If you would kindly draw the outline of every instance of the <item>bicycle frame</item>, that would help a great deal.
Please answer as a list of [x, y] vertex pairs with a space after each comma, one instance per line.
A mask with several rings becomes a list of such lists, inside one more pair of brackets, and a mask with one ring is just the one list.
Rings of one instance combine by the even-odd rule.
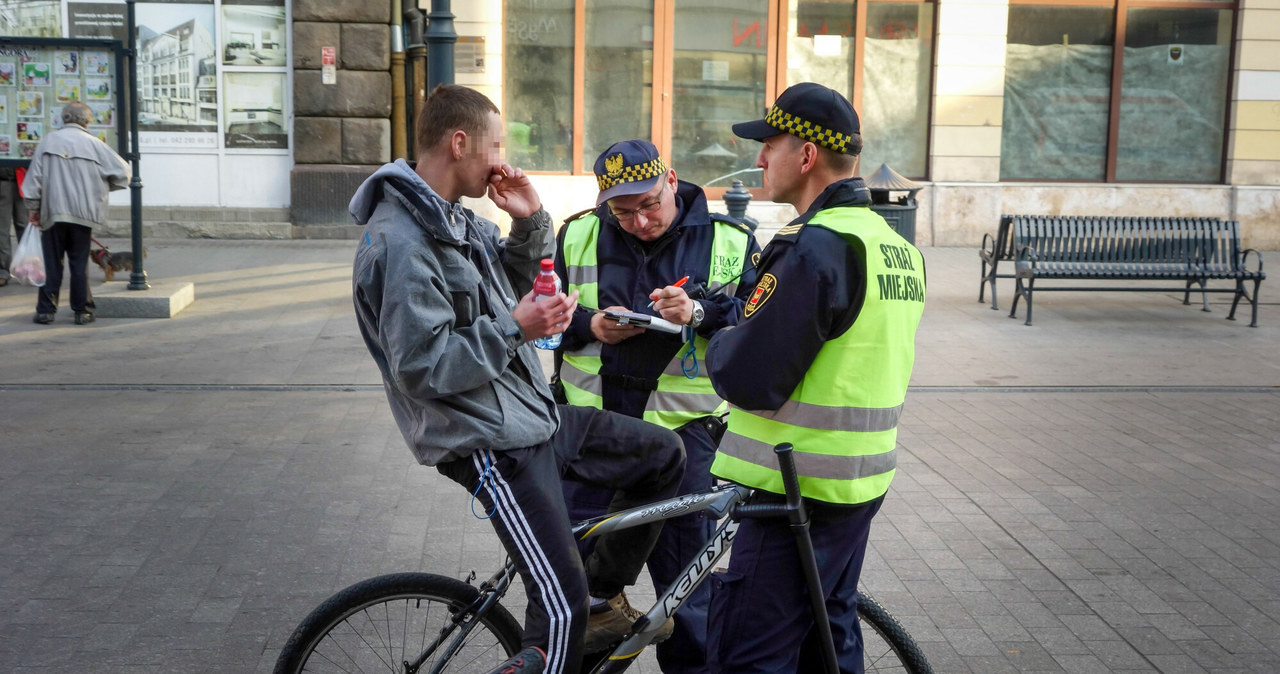
[[[681, 607], [695, 588], [711, 574], [717, 561], [728, 551], [739, 525], [737, 521], [726, 517], [734, 506], [744, 502], [753, 493], [752, 489], [737, 485], [724, 485], [702, 492], [679, 496], [583, 521], [572, 526], [572, 534], [580, 540], [706, 510], [718, 520], [724, 520], [703, 549], [686, 567], [680, 577], [646, 614], [646, 624], [617, 646], [593, 672], [619, 672], [626, 669], [640, 652], [653, 641], [661, 625]], [[453, 651], [464, 642], [481, 615], [498, 602], [507, 592], [516, 574], [514, 562], [508, 559], [502, 567], [479, 586], [480, 594], [472, 604], [456, 612], [450, 622], [412, 663], [402, 663], [409, 674], [415, 674], [425, 661], [443, 646], [446, 654], [436, 667], [446, 666]]]
[[706, 545], [690, 562], [678, 578], [646, 613], [646, 623], [617, 646], [593, 672], [608, 673], [623, 671], [652, 641], [666, 620], [675, 614], [696, 588], [714, 571], [716, 562], [729, 550], [739, 525], [735, 519], [726, 517], [735, 506], [746, 501], [754, 490], [740, 485], [722, 485], [707, 491], [684, 495], [580, 522], [572, 527], [574, 537], [582, 540], [629, 528], [698, 512], [705, 511], [723, 522], [715, 531]]

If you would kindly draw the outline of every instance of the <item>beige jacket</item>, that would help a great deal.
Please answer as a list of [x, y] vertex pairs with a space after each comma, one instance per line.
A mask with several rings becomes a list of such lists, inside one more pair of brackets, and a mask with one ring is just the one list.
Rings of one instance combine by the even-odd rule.
[[28, 210], [40, 212], [40, 227], [46, 231], [58, 221], [92, 227], [106, 224], [109, 192], [125, 188], [131, 179], [130, 167], [116, 152], [79, 125], [67, 124], [64, 128], [49, 134], [38, 145], [22, 186]]

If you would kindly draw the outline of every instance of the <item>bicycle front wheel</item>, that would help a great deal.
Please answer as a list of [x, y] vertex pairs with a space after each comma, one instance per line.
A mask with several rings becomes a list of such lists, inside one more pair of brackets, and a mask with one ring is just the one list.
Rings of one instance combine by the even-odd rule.
[[932, 670], [922, 651], [904, 627], [874, 598], [860, 591], [857, 596], [857, 613], [862, 629], [864, 644], [864, 661], [866, 673], [877, 673], [933, 674]]
[[[415, 661], [435, 643], [439, 643], [420, 669], [427, 672], [446, 659], [448, 663], [439, 671], [454, 673], [489, 672], [521, 649], [522, 628], [505, 608], [495, 603], [480, 617], [468, 614], [461, 617], [476, 624], [457, 628], [442, 637], [462, 611], [473, 604], [480, 593], [475, 587], [451, 578], [425, 573], [400, 573], [368, 579], [340, 591], [311, 612], [288, 639], [276, 663], [275, 674], [347, 672], [405, 673], [405, 663]], [[467, 627], [471, 630], [458, 638]]]

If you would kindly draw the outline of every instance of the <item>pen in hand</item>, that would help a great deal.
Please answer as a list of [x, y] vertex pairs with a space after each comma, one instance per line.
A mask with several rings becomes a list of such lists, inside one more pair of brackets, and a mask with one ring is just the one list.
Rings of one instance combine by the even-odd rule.
[[[681, 287], [689, 280], [689, 276], [685, 276], [680, 279], [672, 284], [672, 286], [677, 287]], [[656, 301], [651, 301], [648, 305], [648, 309], [653, 309]]]

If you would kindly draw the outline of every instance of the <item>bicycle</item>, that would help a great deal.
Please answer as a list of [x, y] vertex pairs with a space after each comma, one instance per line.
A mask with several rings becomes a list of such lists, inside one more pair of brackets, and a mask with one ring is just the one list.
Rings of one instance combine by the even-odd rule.
[[[522, 626], [500, 602], [518, 575], [509, 557], [501, 569], [475, 587], [473, 570], [464, 581], [429, 573], [397, 573], [364, 580], [339, 591], [312, 611], [293, 632], [278, 657], [274, 674], [301, 674], [305, 672], [397, 672], [403, 674], [458, 672], [488, 673], [521, 649]], [[808, 537], [807, 524], [789, 445], [779, 445], [777, 451], [787, 492], [786, 504], [750, 504], [753, 489], [738, 485], [719, 485], [706, 491], [679, 496], [576, 523], [571, 529], [579, 540], [703, 510], [723, 522], [679, 578], [633, 626], [632, 632], [610, 650], [585, 657], [582, 671], [602, 674], [620, 672], [628, 668], [695, 588], [713, 572], [717, 561], [728, 551], [742, 517], [790, 517], [809, 588], [817, 587], [817, 571]], [[928, 660], [904, 627], [874, 597], [858, 591], [857, 614], [863, 628], [865, 671], [933, 674]], [[834, 672], [834, 652], [821, 593], [810, 592], [816, 627], [825, 640], [827, 668]]]

